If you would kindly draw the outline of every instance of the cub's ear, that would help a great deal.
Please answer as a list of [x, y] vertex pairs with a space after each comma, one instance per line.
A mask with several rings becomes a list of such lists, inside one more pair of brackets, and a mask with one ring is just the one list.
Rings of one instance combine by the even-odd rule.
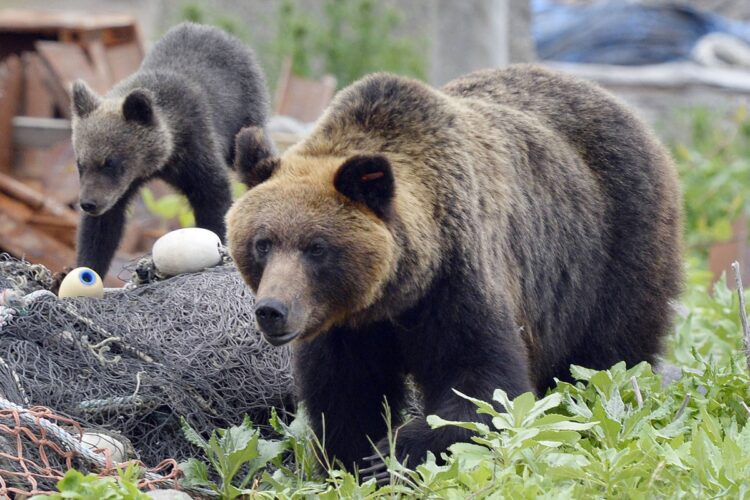
[[149, 125], [154, 123], [154, 118], [153, 100], [149, 91], [142, 89], [135, 89], [126, 96], [122, 106], [122, 111], [126, 121], [133, 121], [145, 125]]
[[84, 81], [79, 79], [74, 82], [72, 89], [72, 110], [74, 115], [80, 118], [85, 118], [98, 107], [100, 103], [100, 99], [88, 86]]
[[235, 154], [234, 167], [243, 182], [249, 189], [265, 181], [278, 169], [279, 161], [275, 147], [267, 137], [263, 129], [259, 127], [250, 126], [242, 129], [235, 138]]
[[381, 155], [357, 155], [346, 160], [339, 168], [334, 179], [334, 186], [342, 194], [355, 201], [363, 203], [367, 206], [381, 218], [387, 218], [395, 191], [395, 183], [391, 165], [387, 158]]

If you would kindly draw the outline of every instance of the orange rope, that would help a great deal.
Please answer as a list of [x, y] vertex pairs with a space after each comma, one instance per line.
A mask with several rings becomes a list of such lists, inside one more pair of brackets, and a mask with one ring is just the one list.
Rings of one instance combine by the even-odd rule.
[[[0, 498], [7, 498], [19, 495], [31, 495], [49, 493], [48, 487], [40, 487], [40, 481], [44, 481], [48, 485], [61, 479], [67, 470], [73, 468], [73, 461], [78, 455], [75, 450], [67, 450], [38, 423], [43, 419], [65, 427], [66, 433], [73, 429], [80, 439], [83, 435], [83, 430], [80, 424], [71, 419], [56, 414], [48, 408], [36, 406], [25, 410], [7, 409], [0, 410], [0, 420], [6, 421], [10, 420], [12, 424], [0, 423], [0, 440], [6, 440], [9, 444], [15, 441], [15, 454], [0, 451]], [[155, 489], [161, 486], [178, 487], [177, 480], [181, 473], [174, 458], [165, 460], [153, 468], [146, 468], [142, 462], [135, 460], [121, 464], [113, 464], [110, 450], [96, 448], [95, 452], [104, 455], [106, 466], [97, 472], [100, 477], [117, 476], [122, 468], [135, 464], [152, 474], [138, 481], [139, 488]], [[24, 426], [20, 417], [21, 412], [31, 414], [38, 426], [34, 429]], [[34, 456], [38, 456], [38, 463], [29, 458], [26, 453], [27, 447], [35, 450]], [[65, 463], [65, 470], [52, 466], [51, 457], [56, 457], [55, 463]], [[11, 468], [6, 468], [10, 462]]]

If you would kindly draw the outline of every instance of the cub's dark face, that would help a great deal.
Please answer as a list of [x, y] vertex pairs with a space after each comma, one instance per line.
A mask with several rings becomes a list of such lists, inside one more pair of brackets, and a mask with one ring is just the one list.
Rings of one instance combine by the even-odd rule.
[[148, 91], [141, 89], [134, 90], [124, 98], [100, 98], [81, 82], [75, 82], [73, 93], [73, 142], [80, 179], [80, 203], [83, 210], [91, 215], [98, 216], [108, 211], [138, 179], [146, 179], [155, 173], [165, 163], [172, 151], [172, 142], [168, 129], [154, 109], [153, 98]]
[[296, 339], [310, 339], [338, 324], [344, 324], [355, 315], [365, 310], [379, 298], [393, 272], [396, 249], [394, 238], [388, 228], [389, 206], [394, 193], [393, 177], [387, 160], [381, 156], [360, 156], [348, 159], [334, 158], [305, 158], [293, 156], [262, 165], [270, 177], [251, 189], [232, 207], [227, 216], [230, 252], [245, 280], [256, 294], [256, 320], [266, 339], [273, 345], [281, 345]]

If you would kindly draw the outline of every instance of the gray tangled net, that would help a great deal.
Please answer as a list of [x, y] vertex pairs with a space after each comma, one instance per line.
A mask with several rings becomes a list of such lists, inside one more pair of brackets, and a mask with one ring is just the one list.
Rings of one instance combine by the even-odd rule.
[[183, 438], [178, 417], [184, 416], [193, 427], [204, 431], [237, 424], [246, 413], [258, 424], [265, 424], [272, 408], [290, 409], [292, 385], [289, 350], [269, 347], [257, 333], [251, 315], [254, 300], [232, 263], [107, 294], [103, 299], [77, 298], [60, 300], [47, 290], [54, 281], [49, 270], [0, 254], [0, 292], [6, 288], [5, 306], [0, 306], [0, 396], [24, 406], [43, 405], [88, 427], [113, 431], [125, 436], [146, 464], [155, 464], [165, 458], [186, 459], [198, 451]]

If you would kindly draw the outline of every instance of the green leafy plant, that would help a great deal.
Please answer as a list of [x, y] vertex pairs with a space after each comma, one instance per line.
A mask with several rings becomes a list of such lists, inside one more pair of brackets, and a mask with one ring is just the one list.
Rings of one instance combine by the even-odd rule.
[[[157, 198], [149, 188], [143, 188], [141, 191], [141, 198], [147, 210], [160, 218], [165, 222], [172, 220], [177, 220], [181, 227], [191, 227], [195, 226], [195, 216], [193, 213], [193, 209], [185, 196], [178, 193], [171, 193]], [[246, 186], [240, 182], [232, 182], [232, 199], [236, 199], [243, 195], [247, 190]]]
[[166, 221], [177, 219], [181, 227], [190, 227], [195, 225], [195, 219], [190, 204], [185, 196], [177, 193], [172, 193], [156, 198], [151, 190], [147, 188], [143, 188], [141, 192], [142, 199], [147, 210], [151, 213], [158, 216]]
[[424, 79], [427, 72], [427, 40], [408, 34], [401, 12], [395, 6], [372, 0], [325, 0], [320, 7], [310, 12], [309, 6], [298, 0], [281, 0], [278, 4], [274, 21], [268, 19], [260, 22], [274, 23], [275, 28], [271, 39], [263, 39], [247, 30], [232, 16], [214, 9], [210, 11], [197, 1], [183, 4], [180, 17], [185, 20], [216, 25], [254, 46], [269, 82], [274, 86], [284, 61], [290, 59], [294, 75], [317, 78], [325, 74], [332, 74], [337, 78], [338, 86], [342, 88], [365, 74], [376, 71], [387, 71]]
[[[141, 197], [146, 208], [150, 213], [159, 217], [165, 221], [165, 222], [176, 219], [181, 227], [191, 227], [195, 225], [195, 219], [194, 214], [188, 200], [184, 195], [177, 193], [172, 193], [156, 198], [151, 190], [144, 187], [141, 191]], [[248, 190], [246, 186], [240, 182], [232, 182], [231, 187], [233, 199], [237, 199]]]
[[199, 4], [190, 2], [183, 5], [181, 11], [181, 17], [183, 20], [202, 24], [213, 24], [227, 32], [236, 36], [241, 39], [247, 40], [249, 36], [248, 32], [244, 29], [236, 18], [226, 14], [213, 10], [210, 12]]
[[137, 488], [137, 481], [141, 474], [141, 469], [134, 464], [130, 464], [127, 468], [121, 471], [119, 477], [100, 477], [94, 474], [85, 475], [75, 470], [69, 470], [57, 484], [58, 493], [54, 493], [50, 495], [35, 495], [31, 500], [44, 500], [48, 499], [57, 500], [69, 499], [92, 500], [147, 500], [151, 498]]
[[689, 246], [703, 248], [710, 242], [727, 240], [732, 234], [732, 224], [738, 217], [750, 215], [750, 198], [747, 191], [747, 181], [750, 177], [750, 120], [745, 107], [740, 107], [731, 115], [721, 115], [703, 108], [692, 109], [686, 114], [690, 132], [686, 141], [673, 146], [673, 153], [676, 160], [682, 183], [686, 220], [686, 238]]
[[474, 443], [459, 443], [451, 446], [446, 465], [437, 465], [433, 458], [416, 468], [411, 477], [413, 492], [438, 491], [442, 493], [494, 495], [499, 497], [620, 498], [700, 497], [717, 495], [742, 496], [748, 493], [745, 478], [750, 471], [750, 427], [740, 401], [747, 397], [748, 377], [740, 365], [688, 374], [665, 390], [660, 377], [644, 362], [628, 370], [621, 363], [608, 370], [598, 371], [572, 366], [577, 383], [562, 383], [538, 402], [528, 393], [510, 402], [502, 391], [496, 391], [494, 399], [505, 406], [508, 412], [499, 412], [489, 403], [469, 398], [477, 407], [478, 411], [492, 416], [492, 425], [469, 422], [449, 422], [433, 416], [428, 419], [435, 426], [455, 425], [475, 431]]
[[729, 289], [724, 278], [711, 287], [711, 298], [707, 293], [712, 274], [698, 270], [699, 262], [693, 257], [689, 265], [688, 281], [683, 298], [684, 307], [680, 308], [675, 320], [675, 334], [668, 339], [669, 359], [679, 366], [696, 368], [705, 365], [727, 365], [734, 355], [743, 349], [741, 337], [738, 333], [741, 329], [739, 310], [739, 303], [736, 291]]
[[280, 60], [290, 56], [294, 73], [304, 76], [320, 76], [323, 72], [335, 75], [340, 88], [368, 73], [378, 71], [388, 71], [424, 79], [426, 75], [426, 41], [397, 34], [403, 25], [402, 15], [396, 8], [373, 0], [325, 0], [319, 20], [301, 13], [299, 2], [294, 0], [284, 0], [279, 9], [279, 20], [273, 51]]
[[[230, 500], [244, 494], [254, 493], [248, 486], [262, 468], [274, 460], [278, 466], [282, 454], [287, 447], [285, 442], [260, 439], [260, 431], [253, 427], [249, 418], [245, 417], [241, 425], [213, 431], [209, 439], [205, 439], [182, 418], [181, 423], [184, 434], [188, 441], [202, 450], [209, 463], [193, 458], [179, 465], [185, 476], [184, 482], [188, 486], [197, 486], [209, 488], [219, 494], [220, 498]], [[218, 485], [209, 478], [209, 465], [218, 478]]]

